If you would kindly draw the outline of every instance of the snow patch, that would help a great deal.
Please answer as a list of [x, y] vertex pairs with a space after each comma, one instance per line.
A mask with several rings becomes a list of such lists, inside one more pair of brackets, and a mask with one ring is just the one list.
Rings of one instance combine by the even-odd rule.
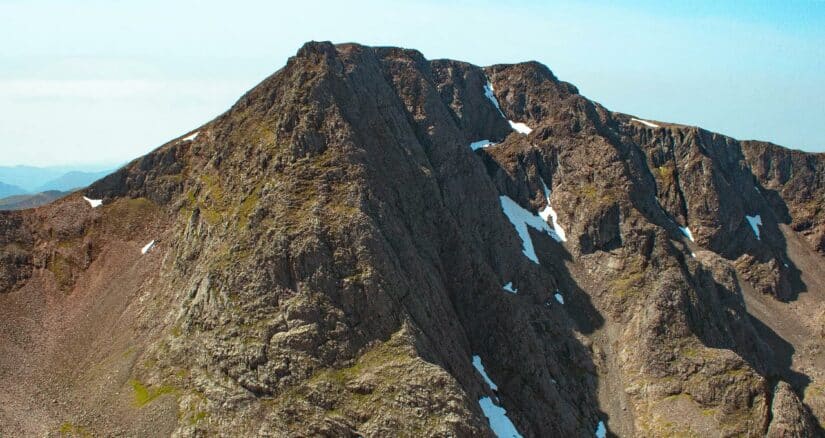
[[680, 230], [684, 236], [688, 238], [691, 242], [695, 242], [693, 235], [691, 231], [688, 227], [679, 227]]
[[144, 254], [148, 253], [154, 246], [155, 244], [155, 240], [153, 240], [150, 242], [141, 249], [141, 253]]
[[488, 100], [489, 99], [501, 115], [503, 117], [505, 117], [496, 98], [494, 94], [494, 89], [492, 84], [488, 81], [484, 86], [484, 93]]
[[603, 421], [599, 421], [595, 433], [595, 437], [598, 438], [606, 438], [607, 434], [607, 430], [605, 425]]
[[660, 128], [660, 126], [651, 122], [644, 120], [635, 118], [631, 118], [631, 121], [640, 123], [648, 127], [655, 128]]
[[516, 288], [514, 288], [512, 282], [508, 282], [508, 283], [502, 286], [502, 289], [515, 294], [519, 290]]
[[481, 375], [485, 381], [490, 387], [493, 391], [498, 389], [497, 385], [493, 382], [487, 374], [485, 370], [484, 366], [479, 355], [474, 355], [472, 359], [472, 363], [475, 368]]
[[511, 420], [507, 417], [505, 409], [496, 405], [490, 397], [484, 397], [479, 400], [479, 404], [484, 414], [489, 420], [490, 427], [495, 435], [500, 438], [522, 438], [522, 436], [517, 430]]
[[94, 208], [98, 207], [98, 206], [102, 205], [103, 201], [101, 200], [99, 200], [91, 199], [85, 196], [83, 196], [83, 199], [90, 204], [91, 207]]
[[761, 240], [760, 237], [760, 230], [758, 226], [764, 225], [763, 224], [761, 219], [761, 215], [757, 214], [758, 215], [752, 216], [745, 215], [745, 217], [749, 223], [757, 239], [757, 240]]
[[520, 122], [515, 122], [511, 120], [508, 120], [509, 123], [512, 129], [520, 133], [525, 135], [529, 134], [532, 130], [532, 128], [531, 128], [524, 123]]
[[548, 217], [552, 219], [552, 224], [554, 232], [556, 233], [557, 239], [563, 242], [566, 241], [566, 234], [562, 227], [558, 224], [558, 220], [557, 214], [552, 207], [550, 203], [550, 196], [551, 192], [547, 187], [543, 180], [540, 180], [542, 184], [546, 199], [547, 205], [543, 210], [539, 212], [539, 216], [547, 223]]
[[187, 141], [191, 141], [195, 139], [199, 135], [199, 131], [196, 131], [196, 132], [180, 140], [184, 142]]
[[474, 142], [470, 143], [470, 148], [474, 151], [481, 148], [485, 148], [496, 144], [490, 141], [491, 140], [483, 139], [485, 140], [481, 140]]
[[540, 264], [534, 248], [533, 243], [528, 231], [528, 225], [536, 230], [546, 232], [558, 242], [562, 241], [553, 229], [549, 226], [545, 220], [525, 209], [509, 197], [502, 195], [500, 199], [501, 206], [503, 211], [514, 227], [522, 242], [522, 247], [524, 255], [537, 264]]
[[557, 291], [554, 296], [557, 302], [558, 302], [563, 305], [564, 303], [564, 299], [562, 295]]

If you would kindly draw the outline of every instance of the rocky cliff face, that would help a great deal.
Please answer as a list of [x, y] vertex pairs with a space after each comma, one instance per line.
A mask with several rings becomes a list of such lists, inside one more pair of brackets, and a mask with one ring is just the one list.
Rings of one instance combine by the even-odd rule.
[[413, 50], [309, 42], [279, 71], [246, 94], [225, 114], [124, 167], [80, 193], [39, 209], [0, 213], [0, 378], [0, 432], [10, 434], [346, 436], [602, 436], [817, 436], [825, 414], [823, 207], [825, 157], [758, 142], [742, 142], [693, 127], [641, 120], [605, 110], [536, 62], [482, 68], [451, 60], [429, 61]]

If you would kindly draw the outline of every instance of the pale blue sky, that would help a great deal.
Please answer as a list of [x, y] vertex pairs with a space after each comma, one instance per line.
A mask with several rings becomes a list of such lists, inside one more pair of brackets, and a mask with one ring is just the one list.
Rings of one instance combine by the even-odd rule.
[[428, 58], [455, 58], [483, 65], [535, 59], [548, 65], [562, 79], [576, 84], [582, 93], [614, 110], [654, 119], [697, 125], [742, 139], [761, 139], [804, 150], [825, 151], [825, 1], [567, 1], [424, 1], [295, 2], [249, 1], [0, 0], [0, 165], [25, 164], [38, 165], [121, 162], [140, 155], [210, 119], [229, 107], [240, 95], [279, 68], [306, 40], [354, 41], [372, 45], [398, 45], [420, 49]]

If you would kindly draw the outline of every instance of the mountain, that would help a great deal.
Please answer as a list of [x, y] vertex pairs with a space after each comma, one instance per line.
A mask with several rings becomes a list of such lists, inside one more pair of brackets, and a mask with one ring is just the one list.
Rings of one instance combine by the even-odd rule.
[[57, 190], [60, 191], [68, 191], [80, 188], [84, 188], [93, 182], [113, 172], [110, 170], [103, 170], [105, 171], [93, 172], [71, 171], [64, 174], [47, 182], [38, 188], [37, 191], [42, 192]]
[[37, 207], [53, 202], [55, 200], [66, 196], [69, 192], [63, 192], [54, 190], [56, 191], [46, 191], [34, 194], [26, 194], [16, 195], [0, 198], [0, 210], [18, 210]]
[[825, 157], [755, 141], [740, 141], [698, 128], [611, 112], [537, 62], [481, 67], [453, 60], [427, 60], [416, 50], [312, 42], [223, 114], [76, 193], [37, 209], [0, 213], [0, 409], [0, 433], [11, 435], [222, 436], [821, 436], [825, 410]]
[[0, 183], [0, 198], [22, 194], [26, 191], [19, 187], [1, 182]]

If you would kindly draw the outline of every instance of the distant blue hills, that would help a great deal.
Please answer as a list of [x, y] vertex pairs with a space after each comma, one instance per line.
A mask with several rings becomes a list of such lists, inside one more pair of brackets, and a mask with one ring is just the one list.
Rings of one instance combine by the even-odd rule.
[[44, 167], [22, 166], [0, 166], [0, 198], [16, 195], [39, 193], [49, 191], [59, 191], [64, 192], [86, 187], [93, 182], [113, 172], [119, 166], [113, 165], [107, 166], [66, 166]]
[[7, 184], [0, 181], [0, 198], [4, 198], [10, 196], [18, 195], [28, 193], [23, 189], [15, 185]]
[[62, 191], [67, 191], [85, 187], [89, 185], [93, 182], [111, 173], [114, 170], [107, 170], [95, 172], [71, 171], [49, 181], [37, 188], [35, 192], [42, 192], [55, 190]]

